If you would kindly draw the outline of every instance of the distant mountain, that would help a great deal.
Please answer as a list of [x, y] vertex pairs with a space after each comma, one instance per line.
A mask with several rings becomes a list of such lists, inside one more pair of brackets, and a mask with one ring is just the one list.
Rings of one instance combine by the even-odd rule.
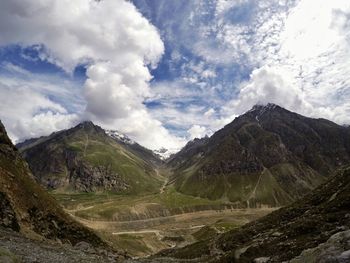
[[205, 146], [208, 142], [209, 141], [209, 137], [205, 137], [200, 139], [196, 138], [190, 141], [177, 153], [172, 155], [166, 162], [172, 166], [174, 166], [178, 169], [182, 167], [186, 167], [186, 165], [191, 165], [191, 161], [192, 163], [194, 159], [200, 159], [202, 156], [203, 152], [201, 152], [201, 148]]
[[296, 263], [337, 262], [341, 263], [350, 262], [350, 215], [349, 211], [350, 203], [350, 166], [338, 170], [327, 182], [317, 188], [303, 198], [289, 206], [280, 209], [256, 221], [250, 223], [238, 229], [233, 230], [210, 239], [198, 242], [183, 248], [163, 251], [156, 258], [166, 257], [163, 261], [159, 260], [154, 262], [176, 262], [176, 259], [186, 259], [190, 262], [284, 262]]
[[267, 105], [256, 105], [249, 111], [239, 117], [209, 138], [195, 140], [187, 144], [183, 149], [168, 160], [168, 165], [173, 168], [175, 186], [178, 191], [188, 194], [198, 196], [244, 203], [251, 207], [267, 205], [272, 206], [279, 206], [287, 204], [307, 193], [321, 183], [331, 173], [338, 167], [350, 163], [350, 129], [343, 127], [324, 119], [314, 119], [305, 117], [287, 110], [277, 105], [269, 104]]
[[83, 122], [73, 128], [54, 133], [50, 136], [33, 139], [17, 145], [23, 156], [29, 164], [30, 168], [38, 182], [47, 188], [63, 191], [82, 191], [86, 192], [103, 191], [108, 191], [124, 193], [134, 193], [153, 192], [158, 191], [161, 185], [161, 181], [157, 175], [156, 167], [161, 161], [153, 152], [132, 141], [126, 137], [115, 131], [109, 131], [105, 132], [101, 127], [95, 125], [91, 122]]
[[12, 144], [6, 133], [4, 126], [0, 123], [0, 227], [8, 228], [23, 233], [27, 236], [32, 237], [44, 237], [48, 239], [59, 240], [72, 243], [73, 245], [81, 241], [85, 241], [95, 246], [105, 246], [105, 243], [96, 235], [91, 231], [73, 220], [70, 216], [66, 214], [51, 196], [45, 192], [43, 188], [37, 184], [29, 170], [27, 163], [23, 160], [18, 151]]

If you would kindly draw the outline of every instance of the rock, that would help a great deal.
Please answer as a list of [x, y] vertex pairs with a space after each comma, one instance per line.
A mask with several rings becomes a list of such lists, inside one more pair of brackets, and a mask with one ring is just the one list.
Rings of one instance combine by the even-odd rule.
[[58, 230], [60, 229], [58, 225], [55, 220], [50, 221], [53, 223], [54, 227]]
[[332, 236], [325, 242], [314, 248], [305, 250], [297, 257], [291, 260], [289, 263], [302, 263], [306, 262], [311, 263], [331, 263], [335, 262], [340, 263], [346, 263], [350, 262], [350, 230], [337, 233]]
[[273, 235], [271, 236], [275, 237], [279, 237], [283, 234], [282, 233], [277, 231], [271, 234]]
[[254, 263], [265, 263], [269, 261], [271, 259], [268, 257], [262, 257], [254, 259]]
[[91, 246], [92, 245], [84, 241], [82, 241], [78, 243], [74, 246], [75, 249], [86, 252], [93, 254], [96, 253], [96, 250]]

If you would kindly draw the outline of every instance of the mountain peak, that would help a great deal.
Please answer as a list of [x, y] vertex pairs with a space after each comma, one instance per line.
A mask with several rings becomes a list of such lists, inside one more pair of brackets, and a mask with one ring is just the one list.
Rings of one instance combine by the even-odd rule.
[[83, 130], [87, 132], [95, 132], [100, 133], [105, 131], [99, 126], [93, 123], [92, 121], [88, 120], [89, 121], [84, 121], [75, 126], [71, 131]]
[[77, 126], [84, 128], [87, 127], [93, 127], [97, 126], [92, 122], [93, 121], [88, 120], [84, 121], [78, 124]]
[[254, 115], [256, 120], [259, 121], [259, 118], [263, 115], [267, 113], [271, 113], [276, 111], [277, 110], [283, 110], [285, 109], [276, 104], [272, 103], [268, 103], [266, 104], [257, 104], [252, 107], [246, 114], [252, 114]]
[[273, 110], [277, 108], [282, 108], [278, 105], [273, 103], [268, 103], [266, 104], [255, 104], [250, 111], [262, 111]]

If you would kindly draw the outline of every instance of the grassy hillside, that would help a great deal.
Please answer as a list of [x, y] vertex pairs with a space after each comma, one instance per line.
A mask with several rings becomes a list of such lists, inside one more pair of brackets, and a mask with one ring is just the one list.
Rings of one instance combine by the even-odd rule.
[[256, 106], [250, 111], [239, 117], [209, 138], [194, 141], [189, 143], [178, 153], [167, 162], [174, 169], [174, 175], [172, 179], [177, 190], [185, 194], [203, 197], [215, 200], [219, 199], [243, 203], [250, 207], [271, 206], [278, 206], [285, 205], [307, 193], [325, 180], [327, 176], [338, 167], [350, 162], [350, 134], [348, 129], [326, 120], [308, 118], [288, 111], [276, 105], [270, 104], [266, 106]]
[[[104, 193], [81, 193], [77, 194], [57, 193], [53, 193], [54, 197], [69, 211], [76, 216], [84, 219], [108, 221], [121, 221], [138, 220], [161, 217], [189, 212], [212, 209], [221, 209], [225, 208], [225, 204], [219, 201], [214, 201], [203, 198], [198, 198], [182, 194], [178, 192], [171, 186], [162, 193], [141, 196], [139, 195], [120, 195]], [[226, 204], [228, 208], [231, 204]]]

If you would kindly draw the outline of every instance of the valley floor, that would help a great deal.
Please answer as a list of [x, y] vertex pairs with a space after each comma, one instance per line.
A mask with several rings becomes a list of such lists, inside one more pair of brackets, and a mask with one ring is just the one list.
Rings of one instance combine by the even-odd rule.
[[105, 239], [112, 243], [115, 248], [122, 249], [134, 257], [144, 257], [172, 247], [181, 247], [192, 243], [238, 227], [263, 216], [274, 210], [273, 208], [249, 209], [237, 209], [234, 204], [221, 200], [213, 200], [185, 195], [176, 191], [172, 186], [166, 186], [165, 182], [158, 193], [142, 196], [122, 195], [101, 193], [91, 194], [80, 194], [52, 193], [56, 198], [73, 217], [85, 225], [95, 230]]

